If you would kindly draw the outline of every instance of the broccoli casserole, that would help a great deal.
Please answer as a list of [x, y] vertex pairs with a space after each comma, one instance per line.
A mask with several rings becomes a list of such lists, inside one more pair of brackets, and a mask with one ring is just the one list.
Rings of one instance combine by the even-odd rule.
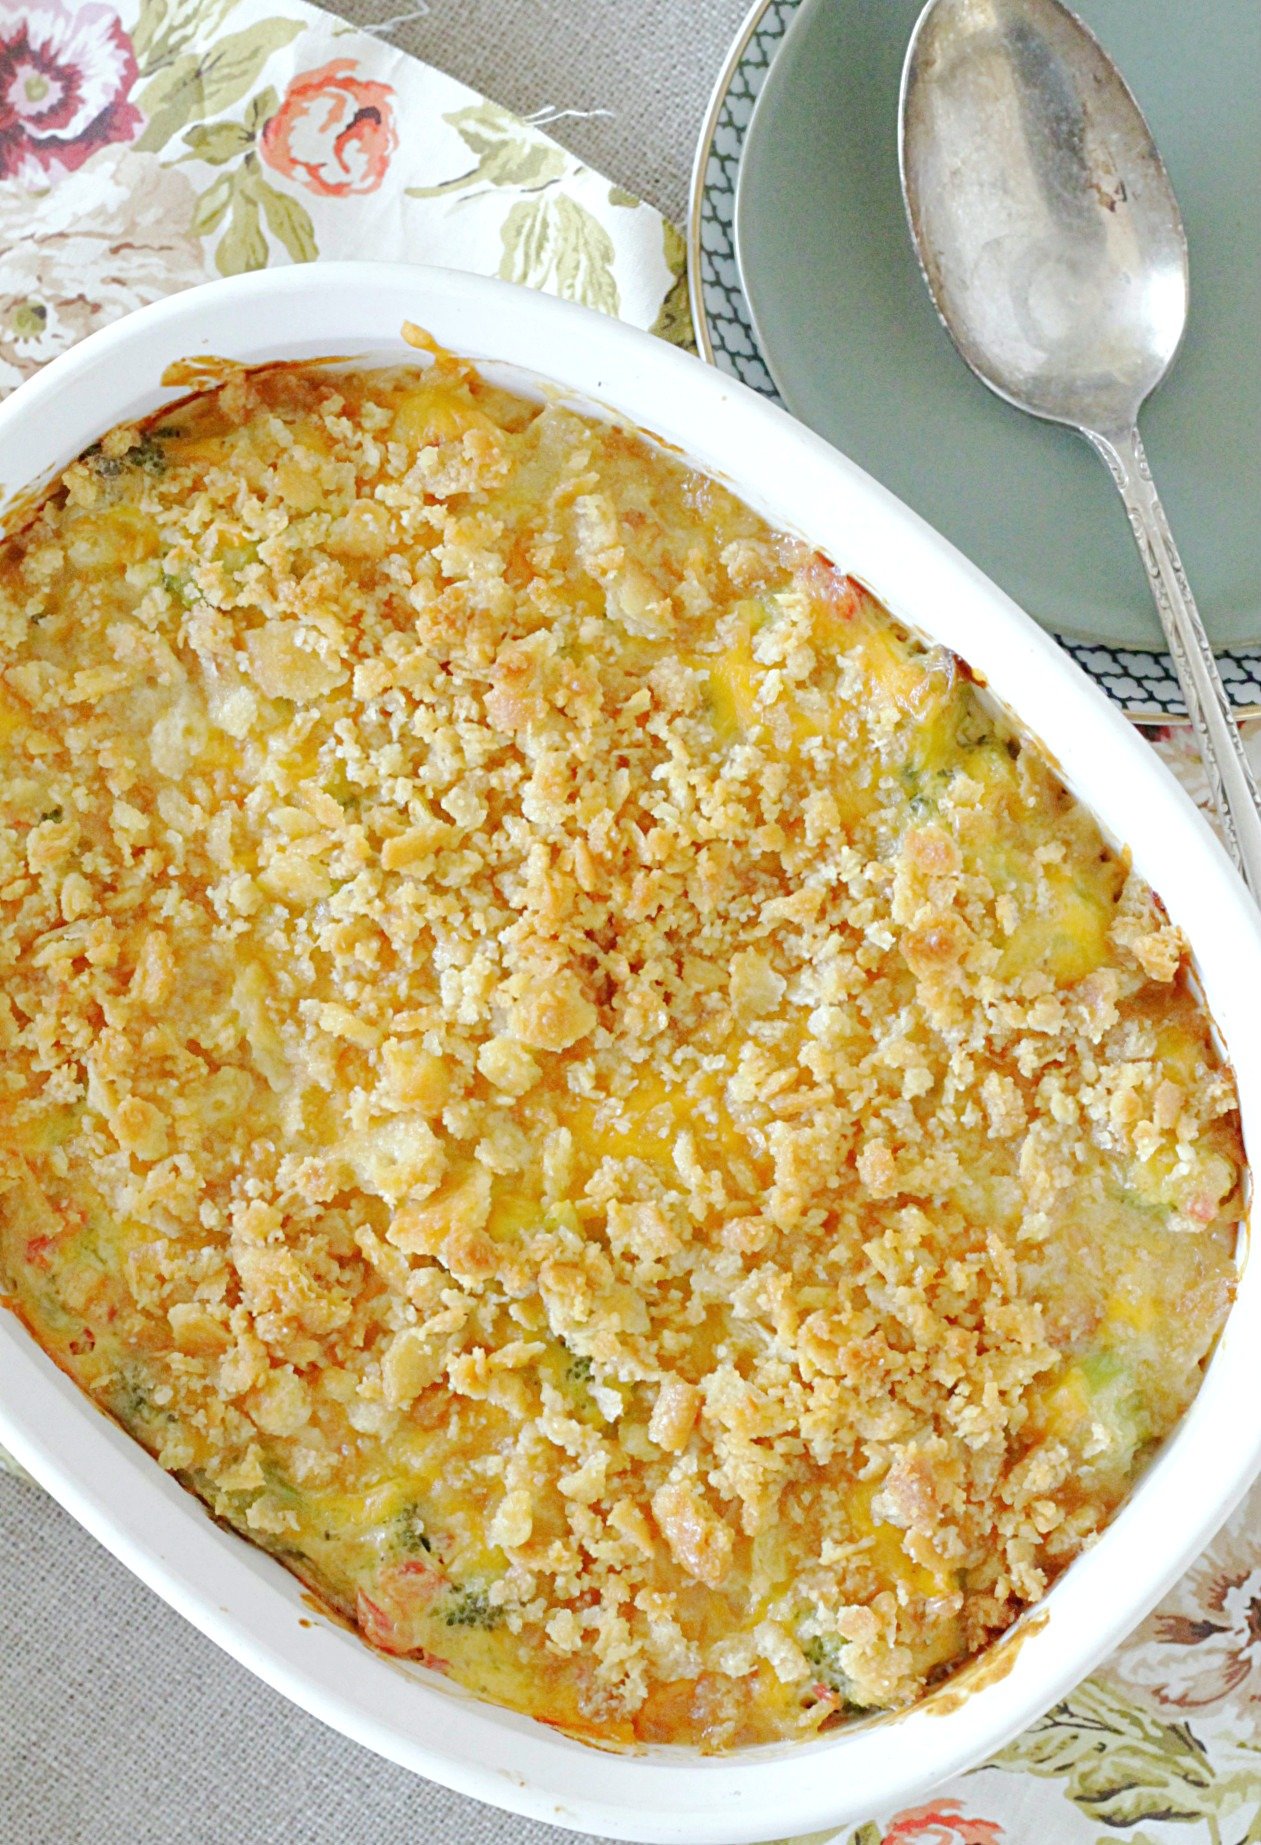
[[230, 1525], [280, 1558], [371, 1642], [583, 1737], [732, 1748], [906, 1705], [1005, 1630], [1102, 1527], [1190, 1400], [1231, 1300], [1243, 1159], [1233, 1093], [1176, 931], [1032, 742], [995, 711], [959, 660], [906, 634], [858, 583], [632, 432], [506, 393], [442, 353], [375, 373], [288, 366], [226, 376], [149, 424], [114, 430], [69, 468], [0, 551], [0, 1287], [51, 1357]]

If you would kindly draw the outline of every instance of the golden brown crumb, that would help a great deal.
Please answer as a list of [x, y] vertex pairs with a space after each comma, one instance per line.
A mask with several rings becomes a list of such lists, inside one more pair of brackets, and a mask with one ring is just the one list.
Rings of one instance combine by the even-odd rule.
[[590, 1736], [726, 1746], [814, 1730], [854, 1709], [902, 1705], [1005, 1628], [1105, 1523], [1150, 1447], [1181, 1415], [1229, 1303], [1241, 1157], [1233, 1095], [1164, 912], [1040, 758], [942, 651], [921, 647], [841, 573], [630, 433], [505, 395], [444, 354], [429, 369], [343, 376], [291, 367], [241, 376], [81, 458], [0, 558], [0, 1273], [47, 1349], [226, 1519], [281, 1554], [388, 1651], [444, 1660], [470, 1686]]

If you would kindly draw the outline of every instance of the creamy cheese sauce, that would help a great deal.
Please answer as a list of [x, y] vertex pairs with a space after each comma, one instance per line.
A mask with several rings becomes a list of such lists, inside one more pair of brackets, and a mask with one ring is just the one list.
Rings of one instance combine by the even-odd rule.
[[1235, 1102], [1175, 930], [1031, 743], [993, 713], [958, 661], [907, 636], [859, 585], [630, 432], [510, 397], [442, 353], [433, 365], [343, 376], [291, 367], [232, 378], [141, 428], [110, 432], [0, 550], [0, 1283], [45, 1350], [224, 1520], [280, 1557], [384, 1651], [430, 1661], [485, 1695], [592, 1738], [734, 1747], [905, 1704], [1005, 1630], [1102, 1526], [1192, 1396], [1231, 1299], [1242, 1162]]

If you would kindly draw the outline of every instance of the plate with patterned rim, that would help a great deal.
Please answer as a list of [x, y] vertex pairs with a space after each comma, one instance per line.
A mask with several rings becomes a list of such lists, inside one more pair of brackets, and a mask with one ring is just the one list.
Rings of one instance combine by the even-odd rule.
[[[703, 357], [772, 399], [780, 401], [760, 347], [741, 282], [736, 253], [735, 225], [736, 195], [746, 131], [771, 62], [800, 4], [800, 0], [757, 0], [738, 33], [714, 87], [701, 132], [693, 170], [688, 225], [690, 299], [697, 344]], [[1136, 721], [1161, 722], [1184, 717], [1184, 711], [1171, 660], [1165, 655], [1060, 638], [1069, 652]], [[1218, 655], [1227, 689], [1240, 715], [1261, 716], [1261, 647], [1224, 651]]]

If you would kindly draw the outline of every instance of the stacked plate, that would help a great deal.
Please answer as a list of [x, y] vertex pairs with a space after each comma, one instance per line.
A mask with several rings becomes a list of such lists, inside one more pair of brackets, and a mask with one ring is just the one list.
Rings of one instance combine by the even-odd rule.
[[[786, 405], [923, 514], [1047, 627], [1135, 718], [1164, 723], [1182, 712], [1181, 698], [1124, 516], [1086, 447], [1071, 432], [1036, 422], [998, 401], [964, 368], [935, 316], [916, 264], [900, 198], [896, 148], [897, 94], [903, 54], [922, 0], [756, 0], [714, 89], [694, 167], [690, 222], [692, 313], [703, 356]], [[1117, 61], [1147, 114], [1183, 205], [1191, 251], [1191, 329], [1172, 375], [1144, 413], [1144, 437], [1232, 698], [1243, 715], [1261, 715], [1261, 354], [1256, 335], [1261, 298], [1261, 16], [1256, 0], [1217, 0], [1205, 10], [1174, 0], [1079, 0], [1078, 9]]]

